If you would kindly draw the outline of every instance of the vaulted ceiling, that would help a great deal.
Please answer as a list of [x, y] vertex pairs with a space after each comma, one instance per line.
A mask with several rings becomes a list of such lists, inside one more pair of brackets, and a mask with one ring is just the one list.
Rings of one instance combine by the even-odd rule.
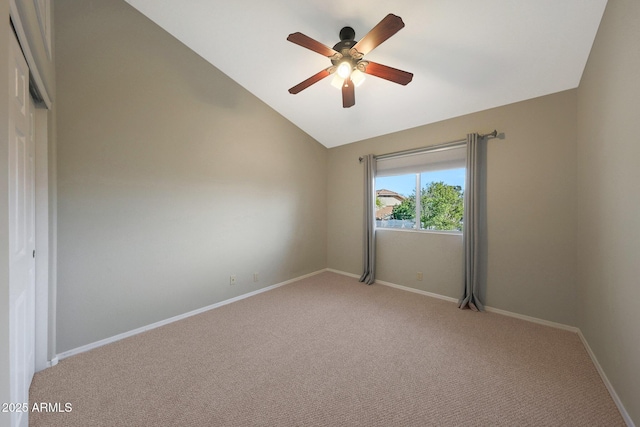
[[[130, 4], [297, 126], [327, 147], [333, 147], [573, 88], [578, 86], [606, 4], [606, 0], [405, 0], [389, 1], [351, 0], [347, 2], [334, 0], [247, 0], [225, 1], [183, 0], [179, 1], [125, 0]], [[289, 33], [300, 32], [330, 47], [340, 41], [338, 33], [343, 26], [354, 27], [357, 41], [389, 13], [401, 16], [405, 27], [365, 56], [370, 60], [414, 73], [413, 81], [405, 87], [370, 75], [355, 91], [356, 106], [343, 109], [341, 91], [331, 86], [331, 76], [295, 95], [290, 95], [288, 89], [332, 64], [328, 58], [287, 41]]]

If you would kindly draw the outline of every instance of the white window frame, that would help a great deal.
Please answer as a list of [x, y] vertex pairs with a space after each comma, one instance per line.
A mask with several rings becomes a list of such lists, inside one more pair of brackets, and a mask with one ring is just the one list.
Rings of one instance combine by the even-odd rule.
[[466, 142], [463, 143], [447, 144], [440, 146], [428, 147], [424, 149], [377, 157], [377, 172], [376, 177], [387, 176], [397, 176], [415, 174], [416, 179], [415, 192], [415, 220], [413, 228], [399, 228], [378, 226], [376, 221], [377, 228], [381, 230], [387, 230], [411, 232], [432, 233], [462, 235], [462, 230], [438, 230], [422, 229], [421, 224], [421, 173], [466, 168]]

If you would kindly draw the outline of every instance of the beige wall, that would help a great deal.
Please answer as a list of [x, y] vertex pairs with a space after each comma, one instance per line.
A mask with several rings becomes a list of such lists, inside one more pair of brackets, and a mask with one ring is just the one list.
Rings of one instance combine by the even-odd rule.
[[[631, 186], [640, 180], [637, 164], [640, 153], [631, 129], [639, 110], [637, 81], [640, 5], [630, 0], [610, 1], [580, 88], [327, 150], [122, 2], [88, 2], [69, 0], [56, 2], [59, 110], [59, 241], [58, 348], [60, 352], [325, 267], [360, 275], [362, 266], [362, 170], [357, 157], [369, 153], [379, 154], [460, 139], [468, 132], [500, 130], [506, 139], [489, 141], [483, 154], [486, 160], [481, 271], [483, 300], [488, 306], [580, 327], [633, 419], [638, 423], [640, 334], [637, 298], [640, 206]], [[460, 235], [383, 231], [379, 232], [378, 279], [457, 298], [461, 288], [462, 247]], [[9, 292], [5, 282], [5, 248], [0, 248], [0, 292]], [[8, 371], [8, 356], [0, 349], [0, 380]], [[228, 286], [229, 274], [238, 275], [237, 286]], [[251, 283], [252, 272], [260, 271], [260, 284]], [[0, 213], [0, 234], [4, 232], [5, 208]], [[0, 342], [5, 342], [5, 325], [1, 321]], [[8, 317], [8, 308], [0, 305], [0, 316]], [[424, 272], [424, 280], [416, 281], [416, 271]]]
[[640, 425], [640, 201], [637, 188], [640, 181], [640, 140], [636, 129], [640, 111], [640, 50], [640, 3], [634, 0], [615, 0], [608, 4], [578, 91], [578, 142], [577, 146], [578, 196], [578, 268], [581, 293], [580, 305], [581, 309], [580, 327], [623, 403], [636, 425]]
[[[495, 129], [505, 134], [505, 139], [490, 140], [483, 155], [486, 159], [486, 214], [484, 218], [481, 264], [481, 276], [484, 283], [483, 299], [488, 306], [575, 326], [577, 319], [575, 268], [575, 154], [576, 92], [572, 90], [363, 141], [329, 150], [328, 173], [329, 204], [328, 221], [328, 267], [360, 275], [362, 266], [362, 168], [357, 158], [366, 153], [380, 154], [460, 139], [468, 132], [488, 132]], [[461, 293], [462, 241], [461, 236], [426, 233], [413, 233], [383, 230], [379, 233], [377, 258], [378, 266], [377, 279], [457, 298]], [[424, 273], [423, 281], [415, 280], [418, 270]]]
[[[68, 0], [56, 3], [58, 99], [58, 351], [61, 352], [321, 269], [326, 266], [326, 149], [122, 1], [92, 2]], [[229, 275], [237, 274], [237, 285], [229, 286]], [[252, 283], [253, 272], [259, 272], [259, 283]]]

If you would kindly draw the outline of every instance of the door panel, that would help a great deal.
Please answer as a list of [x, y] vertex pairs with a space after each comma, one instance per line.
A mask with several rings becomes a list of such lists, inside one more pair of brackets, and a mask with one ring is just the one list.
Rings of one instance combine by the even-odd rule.
[[[10, 285], [10, 365], [11, 397], [12, 403], [28, 403], [28, 393], [34, 370], [35, 326], [35, 208], [34, 204], [35, 196], [34, 161], [35, 147], [30, 122], [31, 111], [32, 106], [28, 88], [29, 82], [29, 71], [17, 41], [12, 37], [11, 46], [10, 77], [9, 146], [9, 209]], [[28, 412], [12, 412], [11, 426], [28, 426]]]

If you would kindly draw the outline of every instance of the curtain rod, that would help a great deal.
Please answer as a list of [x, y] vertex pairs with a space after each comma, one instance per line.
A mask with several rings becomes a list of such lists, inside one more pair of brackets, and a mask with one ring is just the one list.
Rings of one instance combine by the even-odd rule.
[[[421, 153], [435, 150], [447, 148], [451, 148], [456, 146], [466, 144], [467, 138], [448, 142], [420, 148], [399, 151], [385, 154], [374, 156], [375, 159], [381, 159], [403, 155], [408, 155]], [[492, 132], [487, 134], [477, 134], [481, 139], [485, 138], [490, 139], [498, 137], [497, 129]], [[359, 157], [359, 161], [362, 163], [363, 157]]]

